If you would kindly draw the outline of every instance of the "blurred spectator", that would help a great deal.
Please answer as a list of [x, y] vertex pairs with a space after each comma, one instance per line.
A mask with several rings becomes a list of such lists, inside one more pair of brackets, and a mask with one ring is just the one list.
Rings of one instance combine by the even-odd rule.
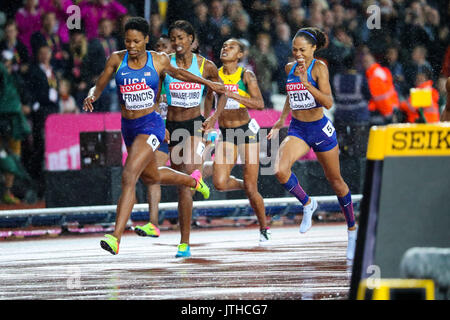
[[8, 71], [2, 63], [0, 63], [0, 155], [0, 171], [4, 177], [4, 189], [1, 200], [5, 203], [10, 204], [16, 204], [21, 201], [11, 192], [16, 178], [27, 178], [28, 176], [22, 167], [20, 159], [21, 155], [21, 142], [29, 135], [31, 131], [22, 110], [22, 106], [20, 98], [13, 81], [10, 76]]
[[397, 92], [401, 97], [407, 94], [407, 90], [406, 85], [404, 73], [402, 64], [398, 61], [399, 55], [399, 51], [397, 46], [391, 46], [387, 49], [385, 57], [386, 64], [390, 71], [393, 77], [394, 85]]
[[[78, 87], [75, 96], [78, 105], [82, 106], [82, 102], [86, 94], [86, 90], [94, 85], [97, 78], [103, 70], [109, 57], [113, 52], [118, 50], [118, 45], [117, 40], [113, 35], [113, 22], [107, 18], [100, 20], [99, 27], [98, 38], [92, 39], [87, 46], [87, 40], [83, 33], [75, 33], [73, 39], [74, 46], [72, 50], [74, 58], [82, 72], [77, 79]], [[95, 103], [95, 112], [101, 112], [118, 111], [118, 103], [116, 100], [116, 86], [115, 81], [111, 80], [100, 97]], [[87, 64], [93, 67], [86, 68]]]
[[238, 40], [244, 45], [243, 56], [238, 63], [238, 66], [240, 66], [253, 72], [255, 72], [255, 67], [252, 61], [251, 62], [249, 58], [250, 48], [250, 44], [248, 40], [242, 38]]
[[208, 14], [208, 8], [206, 4], [202, 1], [195, 5], [194, 11], [195, 15], [191, 20], [197, 36], [196, 37], [198, 40], [200, 53], [207, 58], [212, 60], [216, 64], [220, 64], [220, 51], [223, 41], [220, 33], [220, 29], [214, 24], [210, 20]]
[[126, 23], [131, 17], [132, 16], [128, 14], [124, 14], [119, 20], [120, 22], [117, 30], [116, 31], [116, 36], [118, 44], [118, 50], [123, 50], [125, 49], [124, 36], [124, 27]]
[[127, 13], [127, 10], [122, 4], [115, 0], [82, 0], [79, 4], [81, 11], [81, 16], [83, 21], [86, 34], [88, 41], [98, 36], [98, 24], [102, 19], [107, 18], [113, 21], [117, 21], [119, 18]]
[[333, 14], [334, 22], [334, 26], [336, 27], [340, 27], [344, 26], [345, 12], [345, 10], [341, 3], [334, 3], [336, 4], [332, 5], [331, 10]]
[[40, 30], [41, 26], [41, 9], [38, 8], [38, 0], [26, 0], [23, 7], [18, 10], [15, 17], [16, 24], [18, 28], [18, 37], [21, 42], [28, 48], [28, 52], [31, 57], [32, 54], [32, 49], [30, 41], [32, 34]]
[[95, 39], [97, 46], [97, 50], [93, 50], [90, 54], [91, 59], [88, 58], [88, 43], [85, 35], [81, 30], [73, 29], [70, 33], [70, 41], [67, 47], [68, 57], [65, 71], [63, 77], [71, 82], [72, 86], [72, 94], [80, 107], [86, 95], [87, 91], [100, 73], [105, 62], [105, 55], [103, 46], [101, 44], [99, 39]]
[[296, 8], [288, 12], [287, 17], [287, 22], [289, 25], [291, 32], [292, 33], [296, 33], [298, 29], [300, 29], [306, 26], [305, 15], [305, 10], [302, 8]]
[[426, 60], [427, 54], [427, 49], [423, 46], [416, 46], [413, 50], [411, 55], [411, 59], [409, 63], [405, 64], [405, 75], [408, 87], [409, 88], [414, 87], [417, 74], [420, 73], [426, 72], [431, 75], [433, 75], [433, 70], [430, 63]]
[[71, 86], [70, 82], [66, 79], [61, 79], [59, 83], [58, 94], [59, 92], [59, 113], [65, 114], [66, 113], [74, 113], [76, 114], [80, 112], [79, 108], [74, 98], [71, 94]]
[[370, 52], [363, 55], [363, 64], [371, 95], [368, 106], [371, 113], [370, 121], [372, 125], [384, 125], [392, 122], [394, 109], [399, 108], [399, 102], [397, 93], [393, 84], [392, 75], [388, 68], [383, 67], [377, 63], [374, 57]]
[[354, 68], [354, 59], [353, 55], [349, 55], [342, 60], [343, 67], [340, 72], [335, 75], [332, 82], [332, 91], [334, 95], [335, 110], [333, 123], [336, 129], [339, 144], [341, 152], [346, 155], [362, 157], [365, 155], [369, 129], [370, 114], [368, 108], [368, 101], [371, 97], [366, 77]]
[[5, 24], [5, 36], [4, 40], [0, 42], [0, 53], [4, 54], [3, 53], [7, 51], [11, 53], [13, 58], [11, 62], [14, 73], [19, 71], [23, 73], [27, 71], [29, 60], [28, 50], [26, 46], [18, 39], [18, 30], [15, 21], [11, 20]]
[[64, 68], [64, 55], [62, 47], [62, 43], [59, 36], [56, 32], [56, 24], [57, 26], [56, 16], [54, 12], [44, 12], [41, 17], [41, 30], [32, 34], [30, 41], [32, 48], [33, 55], [33, 59], [36, 59], [38, 50], [42, 46], [49, 46], [51, 50], [52, 54], [51, 64], [57, 73], [62, 72]]
[[46, 12], [51, 12], [55, 13], [57, 23], [56, 25], [57, 33], [62, 43], [69, 43], [69, 30], [67, 26], [67, 20], [69, 16], [67, 12], [68, 7], [69, 7], [73, 4], [72, 0], [39, 0], [39, 5], [42, 10]]
[[199, 2], [198, 0], [168, 0], [167, 8], [166, 21], [166, 25], [169, 26], [177, 20], [186, 20], [191, 22], [192, 14], [195, 4]]
[[243, 38], [248, 39], [252, 41], [253, 39], [252, 35], [249, 30], [249, 26], [250, 20], [249, 16], [245, 11], [241, 11], [241, 12], [234, 16], [232, 22], [233, 20], [233, 26], [231, 32], [231, 36], [234, 38]]
[[344, 27], [337, 27], [334, 29], [334, 33], [327, 48], [321, 53], [327, 60], [329, 65], [330, 74], [333, 75], [341, 70], [338, 69], [342, 66], [342, 61], [346, 58], [355, 54], [354, 51], [353, 39], [352, 38], [345, 29]]
[[[400, 110], [405, 114], [406, 120], [405, 122], [414, 123], [426, 121], [428, 123], [439, 122], [440, 115], [439, 104], [438, 106], [439, 95], [438, 91], [433, 87], [433, 82], [431, 79], [431, 74], [427, 71], [423, 71], [425, 72], [420, 72], [416, 75], [415, 88], [422, 89], [426, 88], [432, 90], [432, 101], [430, 106], [422, 106], [422, 108], [417, 108], [413, 106], [411, 100], [411, 96], [406, 100], [402, 101], [400, 105]], [[419, 110], [423, 110], [422, 111], [424, 119], [420, 119]]]
[[27, 168], [34, 180], [38, 182], [39, 188], [37, 197], [42, 198], [45, 189], [45, 185], [43, 172], [44, 164], [44, 153], [45, 139], [44, 135], [45, 121], [48, 115], [53, 113], [57, 113], [59, 109], [58, 104], [57, 80], [56, 75], [51, 64], [51, 48], [48, 46], [43, 46], [38, 49], [36, 62], [31, 65], [26, 84], [29, 89], [32, 96], [31, 121], [32, 119], [32, 133], [33, 139], [29, 162], [30, 168]]
[[[400, 39], [402, 42], [402, 46], [404, 49], [409, 51], [412, 50], [413, 46], [421, 45], [427, 48], [430, 48], [430, 41], [429, 36], [425, 29], [425, 18], [423, 8], [421, 2], [417, 0], [411, 2], [409, 7], [405, 9], [405, 14], [404, 25]], [[411, 41], [412, 38], [415, 41]]]
[[287, 76], [285, 71], [285, 66], [288, 62], [288, 60], [291, 55], [291, 33], [289, 27], [286, 23], [284, 23], [276, 26], [276, 36], [274, 41], [273, 48], [277, 61], [277, 69], [275, 75], [275, 79], [277, 82], [278, 92], [282, 94], [286, 94], [286, 87], [285, 87]]
[[230, 36], [232, 23], [231, 22], [225, 15], [224, 17], [224, 6], [223, 1], [219, 0], [212, 0], [209, 7], [210, 18], [210, 22], [220, 29], [221, 37], [224, 39], [228, 39]]
[[147, 49], [154, 48], [158, 40], [161, 36], [163, 33], [163, 22], [161, 19], [161, 17], [158, 12], [153, 12], [150, 17], [150, 29], [149, 42], [147, 45]]
[[274, 77], [273, 75], [276, 71], [278, 67], [278, 63], [275, 55], [271, 46], [271, 39], [269, 34], [265, 33], [258, 33], [256, 40], [256, 45], [250, 48], [250, 59], [254, 62], [255, 68], [255, 74], [259, 84], [264, 101], [265, 107], [269, 109], [273, 108], [273, 104], [271, 100], [272, 90], [272, 80]]

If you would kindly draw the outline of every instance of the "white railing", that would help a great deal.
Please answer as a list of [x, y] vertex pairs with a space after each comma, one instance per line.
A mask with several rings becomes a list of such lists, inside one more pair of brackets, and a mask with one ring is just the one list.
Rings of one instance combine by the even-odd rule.
[[[36, 216], [49, 215], [64, 215], [85, 213], [114, 212], [116, 211], [116, 205], [103, 205], [101, 206], [88, 206], [70, 207], [48, 208], [31, 209], [9, 210], [0, 210], [0, 217]], [[198, 201], [193, 201], [193, 209], [201, 208], [234, 207], [245, 207], [249, 206], [249, 199], [235, 199], [233, 200], [220, 200]], [[299, 201], [294, 197], [286, 197], [282, 198], [267, 198], [263, 200], [266, 207], [277, 205], [286, 205], [299, 204]], [[178, 202], [168, 202], [166, 203], [159, 203], [159, 210], [176, 210], [178, 206]], [[338, 202], [336, 196], [316, 196], [314, 198], [320, 203]], [[142, 203], [140, 204], [135, 204], [133, 208], [133, 212], [144, 211], [148, 211], [148, 203]], [[352, 196], [353, 202], [358, 202], [362, 199], [362, 195], [358, 194]]]

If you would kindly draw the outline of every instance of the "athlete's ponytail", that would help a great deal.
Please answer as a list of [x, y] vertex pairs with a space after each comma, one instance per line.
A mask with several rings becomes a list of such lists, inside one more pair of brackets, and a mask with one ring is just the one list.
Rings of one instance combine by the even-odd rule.
[[325, 33], [321, 30], [315, 27], [307, 27], [309, 28], [305, 28], [299, 29], [294, 37], [294, 39], [298, 37], [302, 37], [308, 41], [311, 45], [316, 45], [316, 51], [325, 48], [328, 44], [328, 38]]

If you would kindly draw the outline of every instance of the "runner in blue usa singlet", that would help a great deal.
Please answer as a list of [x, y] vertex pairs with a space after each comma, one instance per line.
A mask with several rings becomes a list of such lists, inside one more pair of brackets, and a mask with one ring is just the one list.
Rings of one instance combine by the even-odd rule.
[[333, 102], [328, 69], [325, 63], [314, 59], [315, 51], [325, 47], [327, 43], [326, 33], [317, 28], [302, 28], [296, 34], [292, 42], [292, 53], [296, 62], [287, 64], [285, 70], [288, 75], [286, 84], [287, 94], [286, 101], [280, 118], [275, 124], [268, 135], [268, 139], [272, 139], [273, 135], [283, 126], [288, 114], [292, 111], [292, 117], [287, 136], [280, 146], [277, 156], [275, 167], [275, 176], [282, 186], [303, 204], [303, 216], [299, 230], [302, 234], [307, 232], [312, 226], [312, 217], [318, 206], [317, 201], [306, 193], [301, 186], [296, 176], [291, 170], [294, 162], [309, 152], [310, 148], [314, 150], [318, 160], [322, 167], [326, 177], [337, 196], [338, 201], [347, 223], [348, 233], [347, 259], [353, 260], [356, 242], [356, 226], [350, 189], [343, 179], [340, 172], [339, 152], [334, 125], [324, 114], [323, 108], [331, 109]]
[[185, 81], [196, 82], [223, 93], [224, 85], [201, 78], [186, 71], [172, 66], [166, 54], [146, 50], [146, 45], [149, 40], [149, 24], [144, 18], [134, 17], [129, 19], [125, 25], [125, 42], [126, 50], [115, 52], [108, 58], [105, 68], [99, 77], [94, 87], [90, 89], [88, 96], [84, 101], [83, 110], [92, 112], [94, 108], [93, 102], [97, 100], [113, 76], [115, 76], [121, 109], [122, 120], [122, 131], [128, 154], [122, 174], [122, 191], [117, 206], [115, 230], [112, 235], [108, 234], [100, 243], [101, 247], [113, 254], [117, 254], [119, 250], [119, 244], [135, 202], [136, 184], [140, 177], [146, 185], [157, 183], [169, 185], [182, 185], [196, 190], [202, 193], [205, 199], [209, 197], [209, 189], [202, 179], [201, 172], [196, 171], [189, 175], [164, 167], [156, 167], [155, 153], [165, 136], [165, 127], [162, 118], [156, 111], [155, 101], [158, 95], [160, 76], [165, 73]]

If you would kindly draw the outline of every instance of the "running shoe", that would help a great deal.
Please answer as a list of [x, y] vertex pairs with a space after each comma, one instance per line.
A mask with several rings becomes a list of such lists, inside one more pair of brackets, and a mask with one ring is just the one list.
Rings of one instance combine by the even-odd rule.
[[159, 228], [152, 224], [153, 223], [148, 223], [148, 224], [141, 226], [136, 226], [134, 229], [135, 233], [140, 236], [147, 237], [158, 237], [160, 236], [160, 232]]
[[299, 231], [301, 232], [299, 233], [305, 233], [311, 228], [312, 224], [312, 217], [318, 206], [317, 202], [314, 198], [310, 197], [311, 201], [309, 205], [303, 206], [303, 216]]
[[271, 240], [272, 236], [271, 237], [271, 232], [269, 228], [265, 228], [267, 229], [260, 230], [260, 244], [264, 244], [270, 240]]
[[13, 205], [20, 204], [20, 199], [16, 198], [13, 194], [9, 192], [5, 192], [2, 198], [2, 201], [6, 204], [11, 204]]
[[195, 170], [191, 175], [191, 177], [192, 177], [196, 180], [197, 184], [195, 188], [191, 188], [191, 190], [195, 190], [201, 193], [204, 197], [204, 199], [208, 199], [210, 195], [210, 191], [208, 186], [203, 181], [201, 172], [199, 170]]
[[118, 239], [113, 236], [108, 234], [104, 234], [104, 239], [100, 241], [100, 244], [103, 249], [109, 252], [114, 255], [118, 254], [119, 250], [119, 244]]
[[178, 258], [187, 258], [191, 256], [190, 250], [190, 246], [188, 244], [184, 243], [183, 243], [179, 245], [178, 246], [178, 250], [175, 257]]
[[349, 260], [353, 260], [354, 258], [355, 250], [356, 246], [357, 230], [357, 229], [353, 230], [348, 230], [348, 238], [347, 253], [346, 253], [348, 261]]

